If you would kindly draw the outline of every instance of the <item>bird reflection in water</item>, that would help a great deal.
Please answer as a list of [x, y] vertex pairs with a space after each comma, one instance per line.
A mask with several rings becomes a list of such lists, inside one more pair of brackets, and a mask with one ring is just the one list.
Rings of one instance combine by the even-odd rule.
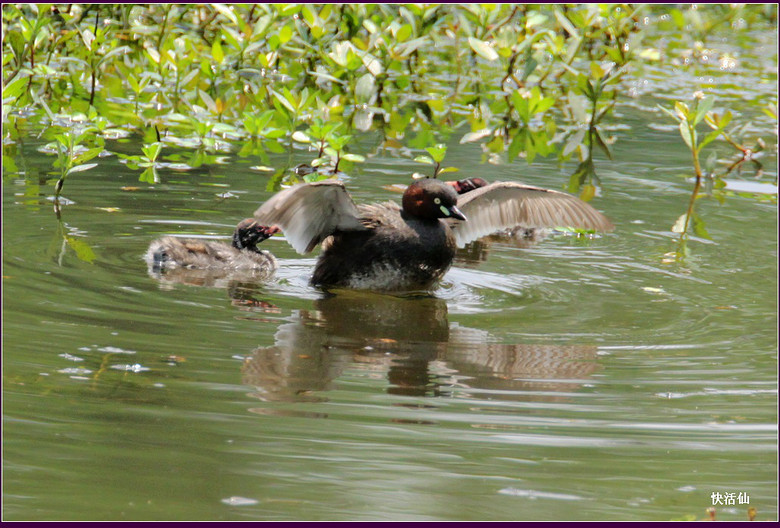
[[[342, 290], [315, 300], [314, 310], [300, 310], [277, 329], [274, 346], [256, 349], [242, 367], [243, 382], [258, 389], [251, 395], [265, 401], [326, 401], [325, 393], [336, 388], [334, 383], [349, 367], [377, 373], [376, 378], [388, 378], [388, 394], [410, 396], [446, 396], [456, 390], [465, 394], [471, 389], [489, 392], [492, 399], [547, 402], [564, 400], [597, 370], [596, 347], [547, 344], [500, 344], [486, 331], [449, 324], [446, 302], [429, 294], [399, 296], [359, 291]], [[153, 275], [163, 288], [172, 288], [176, 284], [225, 288], [234, 306], [247, 313], [281, 313], [280, 309], [264, 300], [263, 283], [235, 271], [190, 269], [176, 269]], [[262, 322], [277, 322], [270, 319], [247, 315]], [[488, 246], [481, 245], [479, 251], [485, 251]], [[461, 261], [470, 258], [460, 254]]]
[[364, 292], [342, 291], [316, 300], [313, 311], [301, 310], [277, 329], [274, 346], [256, 349], [242, 366], [243, 382], [257, 388], [253, 396], [265, 401], [324, 401], [326, 392], [336, 388], [335, 380], [343, 376], [347, 369], [361, 368], [389, 380], [388, 394], [411, 396], [445, 396], [453, 392], [466, 393], [471, 389], [490, 392], [491, 398], [527, 401], [551, 401], [567, 399], [567, 394], [579, 388], [599, 367], [596, 361], [596, 346], [560, 346], [552, 344], [499, 344], [485, 331], [449, 325], [446, 301], [430, 296], [395, 296]]
[[233, 305], [240, 308], [268, 313], [280, 313], [279, 309], [272, 304], [262, 299], [264, 292], [263, 286], [267, 281], [269, 277], [268, 273], [251, 270], [207, 269], [179, 268], [161, 270], [149, 265], [148, 270], [148, 275], [157, 281], [161, 289], [171, 290], [180, 285], [225, 289]]

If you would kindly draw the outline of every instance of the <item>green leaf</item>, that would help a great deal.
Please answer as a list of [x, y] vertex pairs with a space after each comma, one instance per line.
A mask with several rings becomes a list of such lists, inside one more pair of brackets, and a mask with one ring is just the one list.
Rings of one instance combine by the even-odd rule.
[[680, 116], [679, 116], [673, 112], [666, 108], [665, 108], [659, 104], [656, 105], [656, 106], [671, 117], [676, 121], [680, 121]]
[[577, 85], [581, 93], [587, 97], [592, 101], [598, 99], [593, 85], [591, 81], [588, 77], [583, 74], [579, 74], [577, 77]]
[[599, 79], [604, 78], [605, 72], [599, 63], [592, 61], [590, 64], [591, 75], [593, 79]]
[[224, 60], [224, 53], [222, 47], [221, 42], [219, 38], [215, 38], [212, 47], [212, 55], [217, 64], [222, 64]]
[[291, 114], [296, 115], [296, 108], [288, 101], [286, 97], [279, 93], [273, 90], [271, 90], [272, 95], [288, 110], [289, 110]]
[[677, 114], [678, 118], [684, 120], [688, 120], [690, 115], [690, 111], [687, 105], [683, 102], [677, 101], [674, 107]]
[[156, 171], [153, 167], [149, 167], [145, 169], [139, 177], [139, 181], [144, 182], [151, 184], [156, 183], [157, 179], [157, 175]]
[[279, 41], [283, 44], [287, 43], [292, 38], [293, 34], [293, 28], [289, 25], [284, 25], [279, 32]]
[[[223, 26], [220, 31], [228, 44], [235, 49], [240, 50], [242, 47], [241, 42], [244, 38], [235, 29], [228, 27]], [[220, 39], [216, 38], [215, 37], [215, 41]]]
[[407, 57], [419, 48], [426, 44], [429, 40], [428, 37], [423, 36], [400, 44], [397, 46], [396, 50], [403, 58]]
[[412, 26], [409, 24], [404, 24], [396, 31], [395, 37], [398, 42], [402, 42], [407, 40], [412, 34], [413, 30]]
[[113, 49], [107, 53], [101, 58], [100, 63], [108, 62], [107, 61], [117, 55], [122, 54], [127, 54], [131, 52], [131, 48], [128, 46], [120, 46]]
[[414, 158], [414, 161], [431, 165], [432, 165], [436, 164], [434, 160], [428, 156], [422, 155], [421, 155]]
[[721, 131], [726, 128], [731, 121], [732, 116], [730, 111], [726, 110], [726, 111], [719, 115], [711, 112], [708, 112], [706, 116], [703, 117], [705, 121], [710, 127]]
[[533, 57], [529, 57], [525, 62], [523, 69], [523, 72], [521, 76], [521, 81], [526, 81], [531, 74], [535, 70], [538, 65], [538, 63]]
[[82, 172], [93, 168], [97, 166], [99, 164], [95, 163], [87, 163], [89, 164], [85, 164], [77, 165], [75, 166], [70, 168], [67, 172], [68, 175], [75, 172]]
[[437, 112], [444, 112], [446, 109], [446, 105], [444, 100], [440, 99], [429, 99], [424, 102], [432, 109]]
[[81, 31], [81, 36], [86, 48], [91, 52], [93, 51], [92, 46], [95, 41], [95, 36], [93, 32], [89, 29], [85, 29]]
[[474, 51], [479, 55], [489, 61], [494, 61], [500, 58], [498, 54], [489, 43], [469, 36], [468, 40], [469, 44]]
[[361, 155], [348, 153], [343, 155], [342, 155], [341, 159], [344, 160], [354, 162], [363, 162], [365, 161], [365, 157]]
[[680, 133], [684, 141], [688, 147], [692, 150], [694, 149], [694, 138], [691, 134], [691, 130], [686, 120], [681, 120], [679, 127]]
[[446, 145], [442, 144], [438, 144], [433, 147], [428, 147], [425, 149], [431, 156], [435, 162], [440, 163], [444, 159], [447, 149]]
[[714, 97], [710, 95], [699, 101], [696, 109], [696, 113], [693, 124], [695, 125], [699, 123], [706, 115], [712, 107], [714, 103]]
[[71, 160], [74, 165], [82, 164], [96, 157], [103, 151], [103, 147], [99, 146], [85, 151], [76, 156]]
[[301, 10], [301, 13], [304, 19], [309, 26], [314, 25], [315, 21], [315, 15], [307, 5], [304, 5]]
[[[262, 136], [269, 139], [277, 139], [286, 135], [285, 129], [275, 128], [262, 129]], [[274, 143], [272, 144], [276, 145], [279, 143]], [[281, 152], [285, 151], [282, 148]], [[269, 148], [270, 150], [270, 145]]]
[[529, 100], [521, 95], [519, 90], [514, 90], [511, 95], [510, 98], [514, 108], [518, 114], [518, 116], [521, 122], [526, 123], [530, 120], [529, 107]]
[[96, 256], [92, 248], [83, 240], [77, 237], [69, 236], [64, 237], [68, 244], [74, 251], [77, 257], [84, 262], [91, 263], [95, 260]]
[[529, 165], [532, 164], [536, 156], [536, 150], [535, 145], [533, 139], [533, 135], [529, 134], [527, 138], [525, 146], [526, 160]]
[[[351, 43], [343, 41], [338, 41], [333, 44], [332, 49], [328, 56], [341, 67], [348, 68], [349, 60], [348, 54], [353, 51]], [[304, 12], [307, 10], [304, 7]]]
[[508, 161], [511, 162], [516, 158], [523, 149], [525, 145], [526, 133], [526, 128], [523, 128], [512, 140], [507, 150]]
[[161, 142], [155, 142], [150, 144], [142, 146], [142, 151], [143, 151], [148, 160], [152, 160], [152, 161], [156, 160], [159, 154], [162, 149], [163, 145]]
[[612, 47], [608, 47], [603, 50], [609, 57], [612, 60], [617, 63], [620, 63], [623, 59], [620, 50]]
[[554, 15], [560, 24], [566, 32], [570, 34], [573, 38], [578, 39], [579, 37], [579, 33], [572, 23], [569, 20], [562, 11], [555, 7], [554, 11]]
[[698, 150], [699, 152], [707, 145], [716, 139], [722, 134], [722, 130], [714, 130], [707, 134], [700, 144], [698, 146]]
[[528, 29], [540, 25], [546, 21], [548, 17], [546, 15], [539, 13], [535, 13], [528, 16], [525, 21], [525, 27]]
[[672, 9], [669, 13], [675, 23], [679, 29], [683, 29], [686, 24], [685, 19], [683, 14], [680, 10], [676, 9]]
[[231, 22], [234, 24], [238, 23], [237, 17], [235, 13], [232, 8], [226, 5], [222, 4], [210, 4], [214, 9], [224, 16]]
[[555, 99], [551, 97], [546, 97], [537, 102], [532, 106], [531, 111], [532, 114], [537, 114], [542, 113], [552, 107], [555, 103]]
[[381, 61], [369, 53], [364, 53], [361, 60], [363, 64], [370, 73], [376, 77], [377, 76], [383, 73], [383, 66]]
[[199, 89], [198, 91], [201, 99], [204, 103], [210, 112], [217, 114], [217, 109], [215, 101], [211, 97], [208, 93], [204, 91]]
[[3, 89], [2, 97], [4, 104], [7, 99], [16, 99], [22, 93], [29, 82], [28, 75], [24, 76], [16, 79], [7, 85]]

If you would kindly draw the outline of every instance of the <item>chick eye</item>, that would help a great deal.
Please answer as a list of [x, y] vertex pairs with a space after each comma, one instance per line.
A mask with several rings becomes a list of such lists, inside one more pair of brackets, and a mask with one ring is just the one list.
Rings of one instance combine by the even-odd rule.
[[437, 197], [438, 198], [434, 198], [434, 203], [438, 205], [441, 204], [441, 199]]

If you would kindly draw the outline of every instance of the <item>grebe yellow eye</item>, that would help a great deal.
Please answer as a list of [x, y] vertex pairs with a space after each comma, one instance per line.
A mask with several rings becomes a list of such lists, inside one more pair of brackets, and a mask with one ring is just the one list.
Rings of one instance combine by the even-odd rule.
[[434, 199], [434, 203], [438, 205], [441, 204], [441, 199], [437, 197], [437, 198]]

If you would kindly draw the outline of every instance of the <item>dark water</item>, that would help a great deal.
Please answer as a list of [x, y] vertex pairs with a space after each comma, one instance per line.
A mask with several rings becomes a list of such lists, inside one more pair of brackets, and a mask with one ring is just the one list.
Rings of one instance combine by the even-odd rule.
[[[3, 514], [5, 519], [459, 520], [666, 520], [705, 515], [712, 493], [745, 493], [761, 519], [777, 519], [777, 202], [746, 195], [698, 203], [712, 240], [693, 238], [685, 263], [667, 262], [664, 255], [676, 248], [671, 226], [685, 210], [691, 189], [689, 156], [675, 131], [648, 124], [644, 101], [619, 106], [617, 120], [632, 127], [615, 146], [615, 161], [596, 160], [604, 188], [593, 204], [615, 221], [616, 232], [588, 240], [558, 235], [526, 248], [518, 242], [487, 240], [462, 252], [439, 288], [428, 295], [405, 297], [353, 292], [327, 296], [306, 284], [315, 259], [298, 256], [279, 236], [263, 244], [281, 259], [276, 279], [264, 284], [187, 277], [193, 284], [150, 278], [141, 256], [154, 237], [174, 233], [227, 239], [236, 223], [268, 198], [268, 174], [249, 168], [262, 162], [229, 155], [230, 163], [184, 172], [162, 171], [159, 185], [138, 184], [138, 173], [107, 156], [95, 170], [73, 176], [63, 193], [71, 201], [57, 218], [48, 199], [52, 185], [36, 187], [54, 161], [31, 142], [20, 145], [17, 163], [24, 172], [3, 177]], [[451, 140], [447, 162], [460, 168], [459, 177], [478, 176], [559, 188], [574, 168], [551, 160], [488, 165], [477, 145], [459, 145]], [[357, 202], [400, 199], [388, 186], [405, 182], [420, 165], [374, 147], [376, 137], [366, 136], [361, 144], [369, 159], [346, 182]], [[718, 519], [744, 520], [747, 505], [718, 506]], [[777, 176], [773, 153], [763, 159], [767, 174]], [[311, 157], [296, 150], [293, 165]], [[289, 162], [284, 155], [270, 160], [279, 166]]]

